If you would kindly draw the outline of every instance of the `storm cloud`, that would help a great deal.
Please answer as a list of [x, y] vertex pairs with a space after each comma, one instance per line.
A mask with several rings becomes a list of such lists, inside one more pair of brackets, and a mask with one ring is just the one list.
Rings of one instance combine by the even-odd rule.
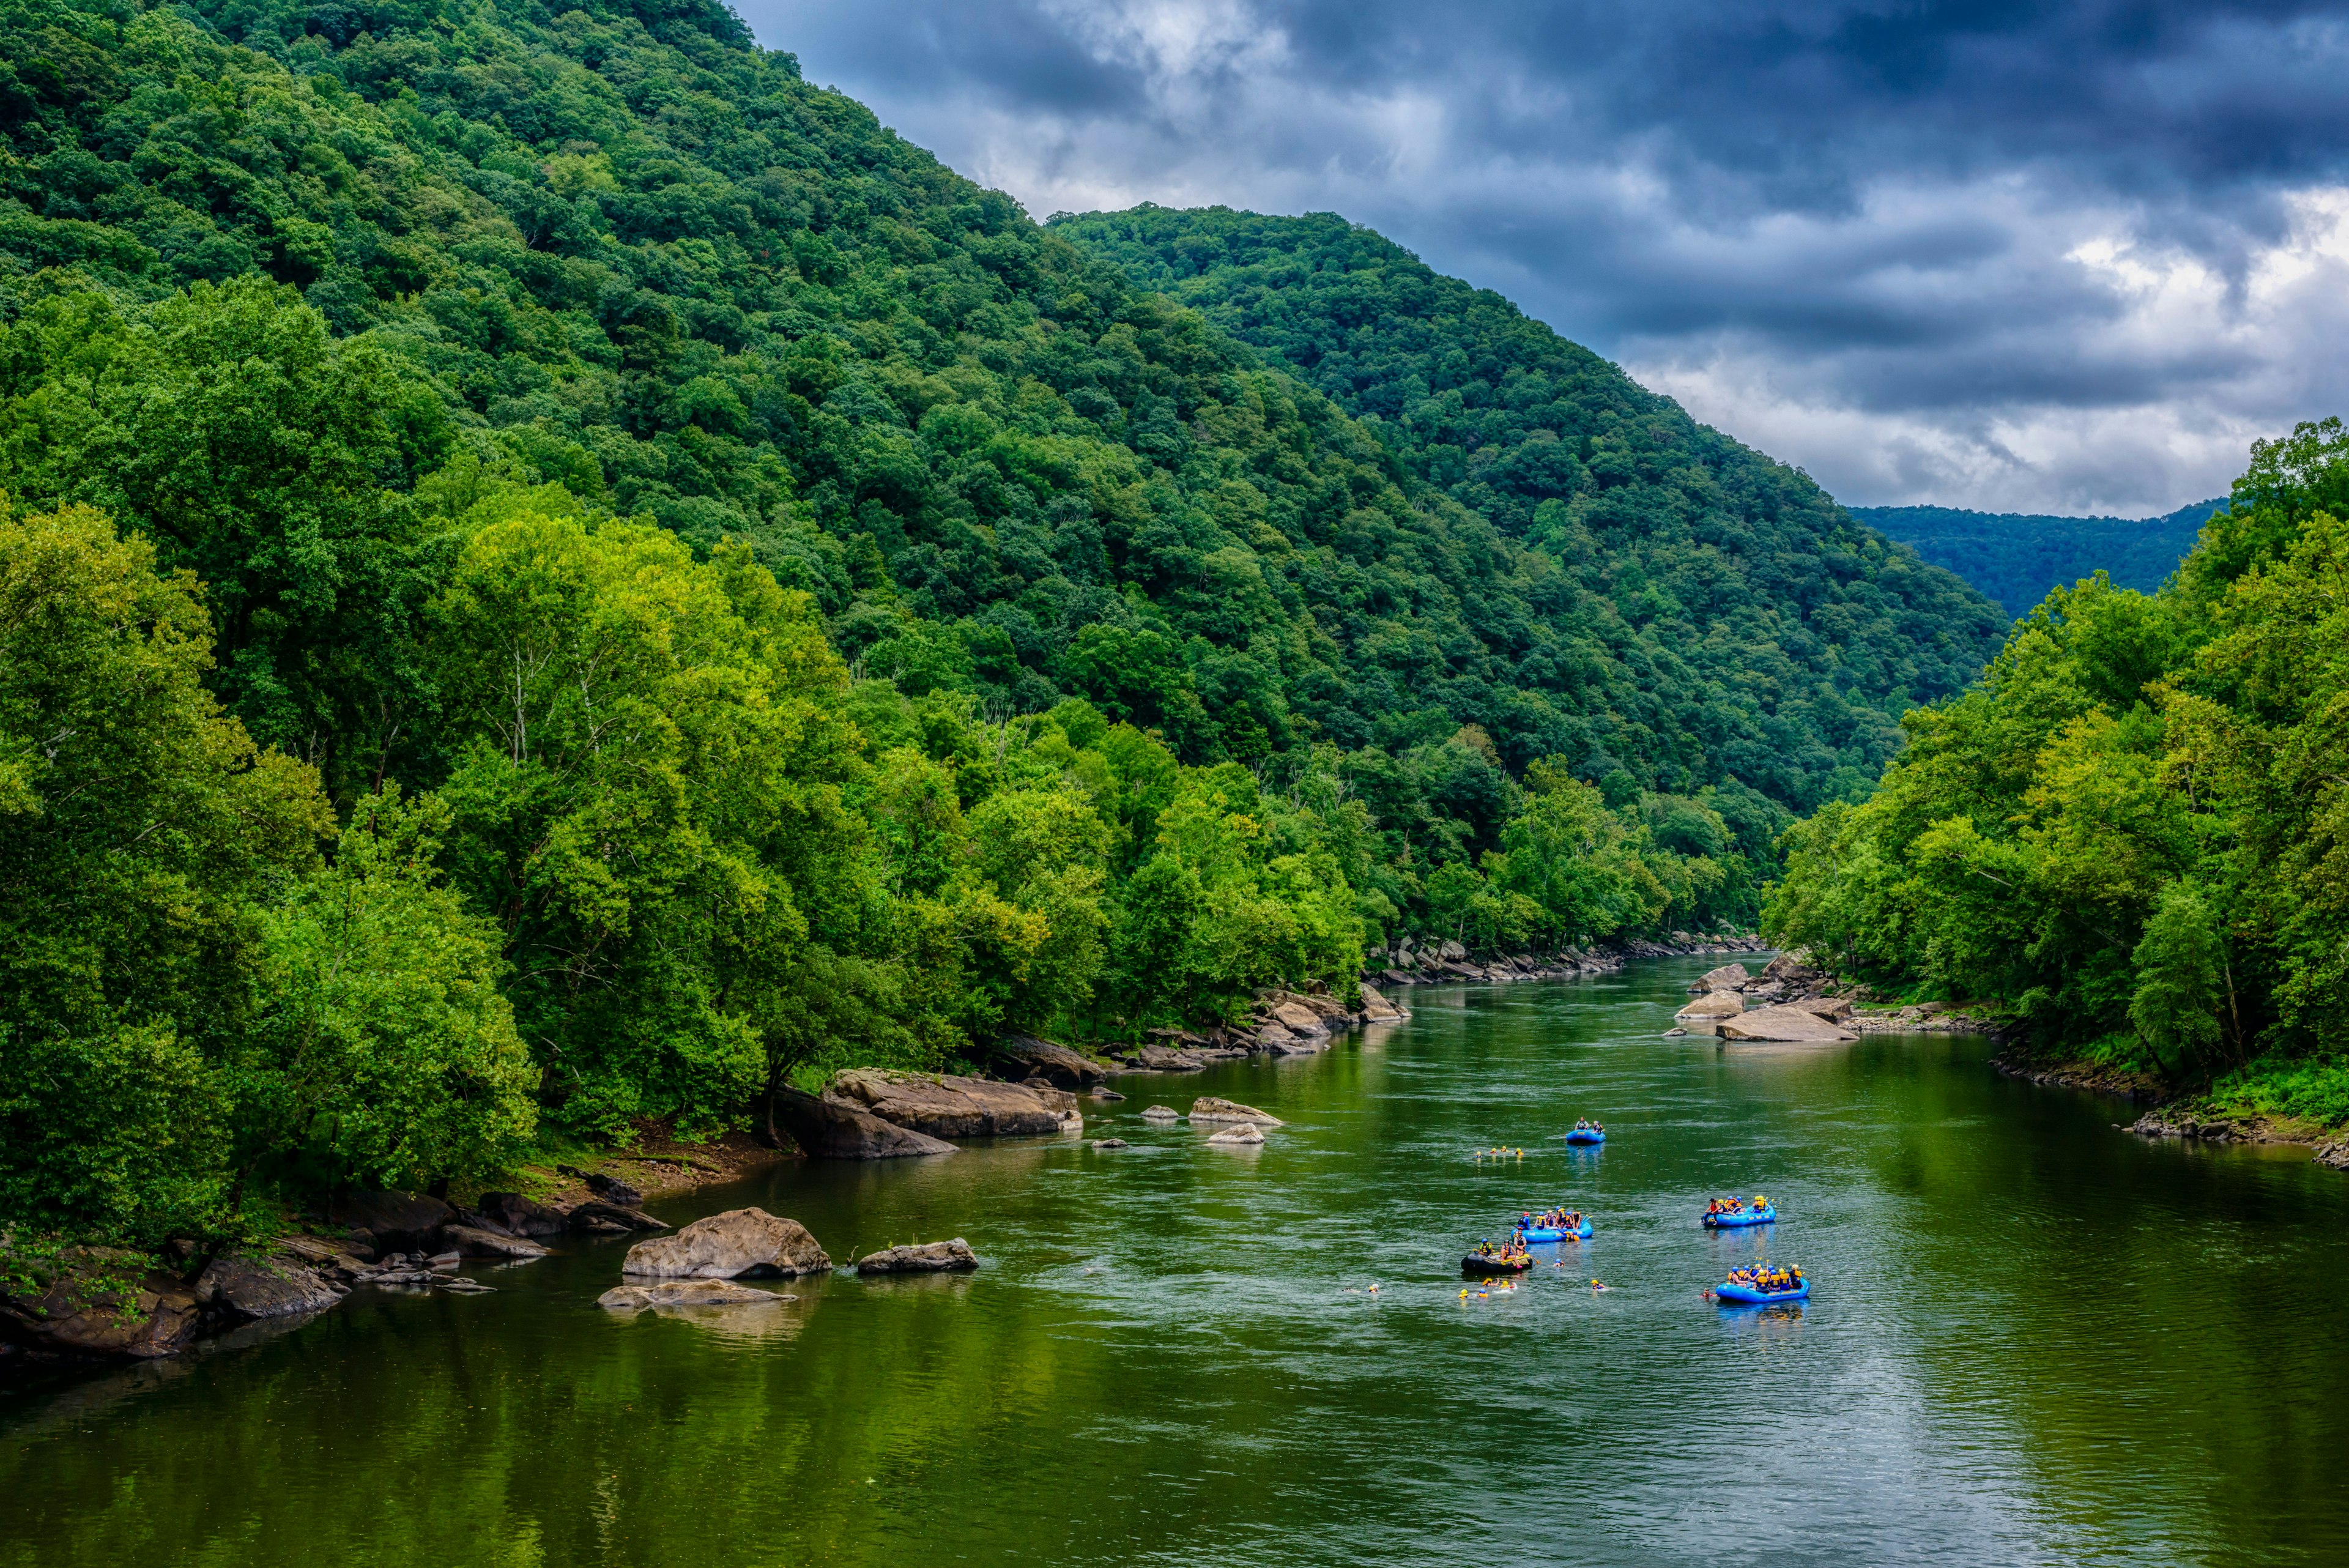
[[1037, 214], [1153, 202], [1344, 213], [1521, 306], [1750, 443], [1805, 467], [1847, 502], [2139, 514], [2223, 492], [2252, 439], [2349, 406], [2349, 6], [2156, 5], [1417, 4], [1368, 0], [914, 0], [888, 5], [749, 0], [743, 13], [765, 45], [797, 51], [809, 79], [838, 86], [971, 177], [1009, 192]]

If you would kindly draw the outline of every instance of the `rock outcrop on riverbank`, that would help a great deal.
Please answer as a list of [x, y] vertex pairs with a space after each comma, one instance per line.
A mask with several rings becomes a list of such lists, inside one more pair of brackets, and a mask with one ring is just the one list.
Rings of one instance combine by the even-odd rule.
[[1759, 936], [1711, 936], [1676, 931], [1670, 941], [1632, 940], [1605, 949], [1562, 948], [1554, 951], [1473, 959], [1458, 942], [1447, 940], [1419, 946], [1407, 937], [1382, 952], [1374, 952], [1369, 978], [1394, 986], [1475, 981], [1497, 982], [1567, 978], [1618, 971], [1632, 959], [1767, 950]]
[[859, 1160], [933, 1156], [957, 1153], [956, 1145], [897, 1125], [844, 1101], [812, 1095], [787, 1085], [775, 1091], [775, 1118], [807, 1156], [819, 1158]]
[[1009, 1136], [1050, 1135], [1061, 1131], [1064, 1117], [1076, 1112], [1072, 1095], [1047, 1085], [1043, 1089], [972, 1076], [915, 1074], [881, 1069], [851, 1069], [835, 1075], [823, 1097], [871, 1114], [901, 1127], [942, 1139]]

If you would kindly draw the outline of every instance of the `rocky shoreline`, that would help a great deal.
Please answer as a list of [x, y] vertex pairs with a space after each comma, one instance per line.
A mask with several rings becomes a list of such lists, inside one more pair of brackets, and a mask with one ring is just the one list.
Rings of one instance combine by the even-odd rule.
[[[995, 1044], [983, 1075], [846, 1069], [816, 1095], [787, 1087], [776, 1098], [775, 1121], [798, 1148], [771, 1148], [740, 1133], [708, 1144], [683, 1144], [650, 1129], [636, 1147], [600, 1158], [597, 1170], [555, 1166], [536, 1199], [517, 1191], [485, 1191], [465, 1205], [407, 1191], [333, 1194], [272, 1246], [253, 1255], [201, 1259], [181, 1246], [160, 1268], [135, 1253], [83, 1246], [9, 1262], [21, 1285], [0, 1294], [0, 1364], [168, 1358], [231, 1331], [305, 1320], [366, 1288], [477, 1295], [495, 1290], [462, 1271], [470, 1259], [507, 1265], [545, 1255], [558, 1236], [666, 1235], [671, 1228], [643, 1211], [649, 1199], [739, 1179], [763, 1166], [796, 1157], [853, 1160], [951, 1156], [956, 1139], [1081, 1135], [1085, 1123], [1080, 1098], [1123, 1100], [1111, 1080], [1123, 1075], [1190, 1072], [1253, 1055], [1283, 1056], [1327, 1051], [1344, 1032], [1411, 1016], [1379, 986], [1513, 981], [1613, 972], [1633, 959], [1757, 951], [1761, 939], [1677, 936], [1671, 943], [1634, 942], [1617, 949], [1514, 955], [1474, 962], [1453, 942], [1420, 948], [1406, 940], [1379, 955], [1387, 966], [1364, 978], [1358, 1003], [1288, 990], [1261, 992], [1247, 1017], [1198, 1031], [1154, 1030], [1149, 1043], [1104, 1050], [1097, 1058], [1058, 1043], [1012, 1033]], [[1206, 1120], [1232, 1120], [1221, 1141], [1253, 1142], [1279, 1122], [1248, 1107], [1207, 1102]]]

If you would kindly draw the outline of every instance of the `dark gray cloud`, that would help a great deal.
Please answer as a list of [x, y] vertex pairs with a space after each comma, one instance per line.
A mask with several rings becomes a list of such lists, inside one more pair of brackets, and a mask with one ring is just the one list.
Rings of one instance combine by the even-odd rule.
[[766, 45], [797, 51], [810, 78], [851, 91], [902, 132], [1041, 214], [1144, 201], [1343, 212], [1523, 306], [1743, 438], [1806, 468], [1853, 503], [1935, 502], [2042, 510], [2154, 512], [2224, 488], [2251, 437], [2349, 407], [2349, 5], [1675, 3], [1403, 4], [1397, 0], [751, 0], [743, 13]]

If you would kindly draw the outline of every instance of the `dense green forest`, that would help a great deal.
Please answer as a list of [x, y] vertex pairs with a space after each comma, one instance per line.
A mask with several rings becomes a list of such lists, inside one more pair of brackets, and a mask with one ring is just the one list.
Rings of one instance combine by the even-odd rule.
[[2203, 524], [2228, 503], [2213, 501], [2190, 504], [2165, 515], [2136, 521], [2116, 517], [1994, 514], [1934, 506], [1852, 507], [1852, 514], [1892, 538], [1911, 545], [1924, 559], [1955, 572], [2015, 617], [2027, 612], [2056, 587], [2069, 587], [2102, 570], [2118, 587], [2151, 594], [2194, 547]]
[[1523, 437], [1558, 458], [1530, 513], [1455, 475], [1284, 368], [905, 144], [709, 4], [282, 5], [0, 0], [0, 1225], [149, 1241], [259, 1226], [288, 1182], [460, 1180], [505, 1168], [540, 1139], [624, 1137], [647, 1117], [717, 1127], [781, 1080], [853, 1060], [943, 1064], [1013, 1027], [1100, 1040], [1227, 1013], [1268, 983], [1351, 989], [1367, 947], [1410, 929], [1505, 948], [1750, 923], [1790, 813], [1857, 791], [1898, 741], [1891, 714], [1963, 683], [1995, 619], [1980, 597], [1846, 519], [1815, 490], [1588, 361], [1589, 407], [1553, 399]]
[[1147, 205], [1129, 212], [1054, 217], [1051, 229], [1118, 263], [1135, 281], [1197, 306], [1214, 325], [1262, 349], [1360, 420], [1413, 477], [1554, 565], [1567, 585], [1552, 664], [1590, 670], [1609, 714], [1596, 738], [1644, 776], [1750, 785], [1798, 810], [1863, 791], [1899, 746], [1898, 713], [1960, 690], [1997, 644], [1996, 614], [1960, 583], [1861, 525], [1806, 477], [1695, 421], [1603, 359], [1529, 318], [1501, 296], [1434, 273], [1401, 246], [1331, 213], [1282, 218], [1216, 208], [1183, 212]]
[[1790, 834], [1790, 865], [1765, 918], [1781, 940], [1809, 944], [1849, 972], [1888, 984], [2008, 1005], [2044, 1054], [2155, 1074], [2230, 1108], [2329, 1123], [2349, 1120], [2349, 1072], [2333, 1019], [2349, 971], [2349, 431], [2330, 419], [2254, 446], [2251, 466], [2175, 578], [2149, 596], [2095, 578], [2053, 593], [2017, 625], [1981, 682], [1956, 701], [1909, 714], [1909, 746], [1865, 805], [1832, 804]]

